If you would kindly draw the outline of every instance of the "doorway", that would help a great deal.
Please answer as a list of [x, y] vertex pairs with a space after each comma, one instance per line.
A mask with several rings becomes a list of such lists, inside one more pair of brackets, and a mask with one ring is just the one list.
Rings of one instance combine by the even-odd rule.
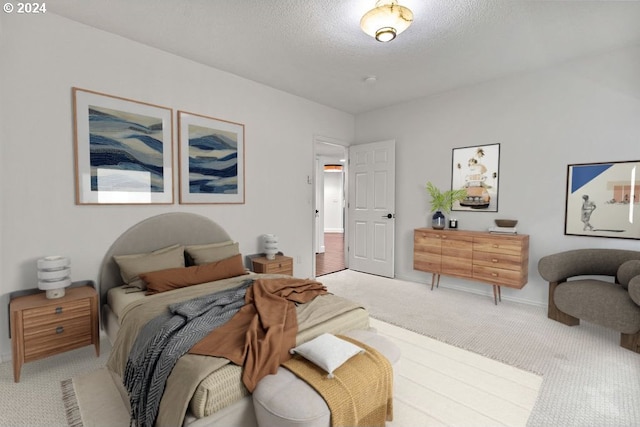
[[347, 151], [345, 146], [333, 141], [329, 141], [325, 138], [315, 137], [314, 142], [316, 178], [315, 191], [316, 195], [315, 199], [314, 264], [315, 277], [346, 269], [345, 252], [345, 212], [346, 200], [345, 196], [346, 164]]

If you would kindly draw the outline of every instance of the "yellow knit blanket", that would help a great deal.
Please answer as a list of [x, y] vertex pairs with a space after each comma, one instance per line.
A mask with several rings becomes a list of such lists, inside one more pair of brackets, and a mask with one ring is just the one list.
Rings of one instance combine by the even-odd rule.
[[327, 373], [316, 365], [297, 355], [281, 365], [312, 386], [325, 400], [331, 412], [331, 427], [378, 426], [385, 427], [385, 421], [391, 421], [393, 417], [393, 374], [390, 362], [375, 349], [363, 343], [345, 336], [337, 336], [352, 343], [366, 350], [366, 351], [351, 358], [335, 371], [333, 378], [327, 378]]

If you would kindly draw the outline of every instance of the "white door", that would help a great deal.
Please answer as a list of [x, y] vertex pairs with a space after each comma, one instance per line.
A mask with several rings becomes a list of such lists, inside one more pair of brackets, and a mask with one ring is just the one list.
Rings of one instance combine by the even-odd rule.
[[357, 271], [389, 277], [394, 277], [395, 198], [395, 140], [349, 146], [348, 191], [348, 252], [349, 268]]

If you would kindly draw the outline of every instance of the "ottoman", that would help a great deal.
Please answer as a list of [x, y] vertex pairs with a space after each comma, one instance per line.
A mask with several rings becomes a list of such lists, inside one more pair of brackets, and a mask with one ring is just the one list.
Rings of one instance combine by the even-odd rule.
[[[258, 384], [252, 396], [258, 427], [288, 427], [292, 426], [317, 427], [330, 427], [331, 416], [329, 408], [324, 400], [312, 387], [285, 368], [279, 367], [277, 374], [265, 376]], [[400, 349], [387, 339], [379, 335], [374, 330], [354, 330], [342, 334], [374, 348], [388, 359], [394, 367], [400, 358]]]

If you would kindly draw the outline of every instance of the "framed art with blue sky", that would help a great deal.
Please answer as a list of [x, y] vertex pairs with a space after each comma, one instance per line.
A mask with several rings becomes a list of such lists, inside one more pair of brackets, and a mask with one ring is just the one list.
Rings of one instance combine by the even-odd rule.
[[242, 124], [191, 113], [178, 111], [180, 198], [180, 204], [207, 204], [211, 203], [244, 204], [244, 125]]
[[568, 165], [567, 172], [566, 206], [565, 211], [565, 235], [571, 235], [636, 239], [640, 239], [640, 161], [620, 161], [618, 162], [579, 164]]
[[76, 204], [173, 204], [173, 146], [172, 109], [151, 104], [77, 88], [73, 88], [74, 130], [76, 176]]

